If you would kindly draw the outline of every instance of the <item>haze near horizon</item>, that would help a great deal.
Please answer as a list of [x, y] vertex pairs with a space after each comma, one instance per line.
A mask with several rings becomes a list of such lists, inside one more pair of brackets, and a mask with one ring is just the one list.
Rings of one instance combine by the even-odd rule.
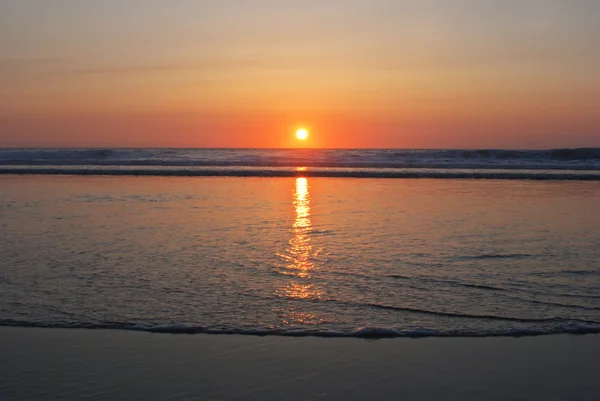
[[[67, 0], [8, 0], [0, 3], [0, 147], [222, 147], [263, 148], [292, 147], [361, 148], [531, 148], [600, 147], [600, 52], [596, 44], [600, 38], [600, 3], [591, 0], [507, 1], [442, 0], [410, 1], [375, 0], [319, 1], [251, 1], [133, 0], [125, 4], [114, 0], [100, 2]], [[299, 141], [294, 133], [303, 127], [311, 133], [306, 141]]]

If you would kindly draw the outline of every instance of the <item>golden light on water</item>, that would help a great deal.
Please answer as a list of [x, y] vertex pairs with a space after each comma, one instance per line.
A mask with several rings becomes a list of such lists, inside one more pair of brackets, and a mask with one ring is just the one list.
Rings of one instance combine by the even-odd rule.
[[285, 287], [283, 289], [283, 293], [287, 298], [300, 299], [321, 299], [324, 291], [314, 285], [308, 284], [306, 285], [294, 283], [290, 283]]
[[296, 270], [296, 275], [300, 277], [310, 277], [310, 273], [314, 267], [311, 260], [312, 247], [310, 237], [311, 226], [310, 213], [310, 203], [308, 182], [307, 178], [300, 177], [296, 179], [296, 184], [294, 194], [294, 203], [295, 216], [292, 228], [293, 236], [289, 243], [288, 253], [291, 258], [289, 267]]
[[[290, 276], [290, 280], [276, 291], [278, 296], [293, 299], [323, 299], [326, 291], [312, 280], [312, 276], [316, 268], [314, 261], [319, 252], [314, 249], [311, 237], [312, 230], [311, 213], [311, 202], [308, 179], [304, 177], [298, 177], [295, 181], [295, 187], [293, 193], [294, 219], [290, 230], [292, 236], [285, 251], [277, 255], [286, 262], [279, 273]], [[314, 324], [319, 324], [323, 320], [312, 313], [298, 309], [281, 312], [282, 323], [287, 326]]]
[[[300, 206], [304, 208], [309, 210], [309, 200], [307, 199], [308, 193], [308, 182], [307, 178], [303, 177], [296, 178], [296, 183], [295, 198], [294, 203], [296, 207]], [[297, 208], [295, 212], [298, 212]]]
[[282, 317], [282, 321], [286, 326], [313, 325], [317, 325], [325, 322], [325, 320], [311, 313], [292, 310], [286, 314]]

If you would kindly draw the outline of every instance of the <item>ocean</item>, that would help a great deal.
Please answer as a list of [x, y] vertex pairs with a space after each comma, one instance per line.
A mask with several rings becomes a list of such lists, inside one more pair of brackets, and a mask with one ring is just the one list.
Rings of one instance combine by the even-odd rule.
[[0, 155], [0, 326], [115, 329], [181, 334], [195, 333], [373, 338], [394, 337], [473, 337], [600, 333], [600, 149], [561, 149], [542, 151], [485, 150], [299, 150], [197, 149], [2, 149]]
[[582, 148], [576, 149], [531, 150], [447, 150], [341, 149], [0, 149], [0, 174], [60, 174], [190, 176], [249, 176], [286, 177], [299, 175], [317, 177], [386, 178], [463, 178], [593, 180], [600, 180], [600, 148]]

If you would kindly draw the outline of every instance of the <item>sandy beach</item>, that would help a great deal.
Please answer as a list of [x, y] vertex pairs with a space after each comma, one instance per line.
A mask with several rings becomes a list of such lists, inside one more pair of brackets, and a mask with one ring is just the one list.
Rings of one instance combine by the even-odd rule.
[[600, 335], [574, 336], [564, 335], [517, 338], [447, 338], [368, 340], [211, 335], [176, 335], [104, 330], [10, 328], [2, 327], [0, 333], [0, 399], [45, 400], [51, 399], [108, 400], [463, 400], [596, 400], [600, 391], [596, 368], [600, 355]]

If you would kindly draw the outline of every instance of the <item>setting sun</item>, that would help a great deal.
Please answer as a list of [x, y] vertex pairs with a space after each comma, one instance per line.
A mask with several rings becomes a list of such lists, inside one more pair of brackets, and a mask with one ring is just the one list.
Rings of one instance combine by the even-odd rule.
[[309, 134], [307, 130], [305, 129], [299, 129], [296, 131], [296, 135], [297, 139], [301, 140], [305, 140], [307, 139]]

